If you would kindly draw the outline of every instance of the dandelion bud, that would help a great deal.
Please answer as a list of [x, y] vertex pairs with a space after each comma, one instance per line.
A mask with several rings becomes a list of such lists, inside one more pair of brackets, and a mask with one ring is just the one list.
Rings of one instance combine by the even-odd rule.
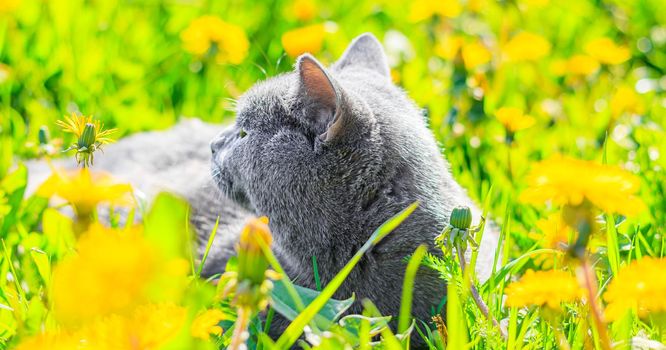
[[253, 285], [260, 285], [265, 279], [265, 273], [268, 268], [269, 263], [261, 249], [262, 243], [269, 247], [272, 242], [272, 237], [268, 225], [268, 218], [263, 217], [261, 218], [252, 220], [246, 225], [241, 234], [238, 247], [238, 277], [239, 281], [249, 280]]
[[49, 142], [49, 132], [47, 127], [45, 126], [41, 126], [38, 132], [38, 136], [39, 144], [42, 145], [47, 145]]
[[472, 216], [471, 211], [469, 207], [464, 207], [460, 206], [462, 207], [457, 207], [452, 210], [450, 221], [450, 225], [455, 228], [464, 230], [469, 228], [472, 222]]
[[78, 139], [78, 145], [79, 149], [82, 148], [90, 148], [94, 144], [96, 136], [95, 124], [91, 123], [86, 123], [83, 131]]

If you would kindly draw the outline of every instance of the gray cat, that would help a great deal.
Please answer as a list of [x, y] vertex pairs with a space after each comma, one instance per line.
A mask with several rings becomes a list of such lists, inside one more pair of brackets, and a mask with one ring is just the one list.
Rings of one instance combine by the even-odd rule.
[[[369, 237], [373, 231], [389, 218], [417, 200], [420, 206], [404, 223], [366, 254], [336, 294], [336, 298], [346, 298], [355, 293], [358, 300], [369, 297], [385, 315], [398, 315], [406, 258], [421, 244], [428, 245], [434, 253], [433, 240], [447, 224], [451, 210], [458, 205], [474, 206], [452, 177], [438, 147], [419, 110], [403, 91], [391, 83], [389, 67], [381, 45], [371, 34], [365, 34], [353, 40], [340, 60], [327, 69], [308, 53], [299, 57], [294, 71], [256, 84], [238, 100], [236, 123], [218, 136], [211, 144], [213, 155], [213, 179], [223, 194], [251, 213], [268, 216], [274, 237], [274, 250], [292, 280], [301, 285], [314, 288], [312, 257], [316, 257], [322, 284], [328, 283]], [[445, 294], [445, 286], [435, 271], [423, 268], [419, 273], [414, 291], [413, 313], [426, 320]], [[496, 235], [488, 234], [482, 245], [479, 264], [481, 277], [486, 278], [496, 242]], [[361, 307], [358, 302], [350, 311], [359, 312]], [[208, 267], [221, 272], [222, 264]], [[216, 256], [218, 263], [226, 259]]]

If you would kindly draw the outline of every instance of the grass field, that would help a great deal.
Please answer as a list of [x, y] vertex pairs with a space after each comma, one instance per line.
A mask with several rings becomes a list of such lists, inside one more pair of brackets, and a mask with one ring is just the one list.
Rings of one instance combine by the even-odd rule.
[[[0, 0], [0, 296], [0, 348], [30, 349], [260, 349], [285, 348], [298, 341], [301, 346], [322, 349], [377, 348], [396, 349], [409, 347], [409, 332], [423, 338], [431, 349], [590, 349], [666, 348], [666, 131], [666, 11], [661, 0], [506, 0], [321, 1], [317, 0], [133, 0]], [[100, 143], [142, 131], [168, 128], [182, 117], [197, 117], [207, 121], [232, 121], [234, 100], [256, 81], [291, 70], [296, 56], [311, 51], [324, 63], [332, 63], [356, 35], [372, 31], [382, 42], [389, 57], [392, 77], [423, 109], [456, 178], [501, 228], [502, 253], [497, 255], [494, 275], [481, 284], [450, 250], [440, 259], [416, 250], [407, 266], [403, 306], [394, 330], [368, 301], [363, 315], [338, 317], [350, 302], [329, 299], [347, 271], [319, 291], [305, 290], [279, 278], [280, 268], [270, 250], [271, 233], [260, 218], [250, 224], [242, 234], [238, 257], [217, 285], [199, 278], [200, 269], [188, 247], [187, 207], [168, 193], [159, 196], [143, 216], [146, 222], [136, 227], [103, 226], [95, 220], [98, 203], [131, 208], [130, 188], [91, 170], [53, 176], [33, 197], [24, 196], [28, 175], [23, 160], [60, 157], [73, 142], [83, 159]], [[437, 269], [449, 283], [444, 319], [412, 321], [409, 308], [413, 275], [420, 263]], [[263, 332], [275, 312], [299, 315], [279, 340], [272, 340]], [[110, 135], [100, 134], [100, 125], [86, 132], [83, 124], [57, 124], [73, 115], [86, 115], [116, 131]], [[73, 218], [48, 205], [48, 197], [60, 196], [75, 210]], [[374, 238], [382, 238], [414, 208], [408, 208], [376, 231]], [[463, 223], [455, 230], [473, 230]], [[309, 342], [297, 339], [305, 332]], [[266, 318], [256, 316], [268, 308]], [[456, 238], [453, 245], [467, 244]]]

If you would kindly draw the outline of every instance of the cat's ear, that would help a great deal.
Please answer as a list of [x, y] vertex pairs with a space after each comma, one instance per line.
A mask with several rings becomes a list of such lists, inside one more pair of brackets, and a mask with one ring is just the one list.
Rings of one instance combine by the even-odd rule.
[[304, 54], [298, 58], [296, 68], [299, 78], [299, 97], [303, 104], [305, 115], [315, 126], [319, 133], [322, 140], [329, 141], [337, 136], [335, 135], [340, 132], [342, 120], [341, 99], [342, 92], [333, 79], [322, 65], [312, 56], [308, 54]]
[[334, 69], [342, 70], [347, 67], [364, 67], [376, 71], [388, 79], [390, 79], [390, 71], [387, 58], [380, 43], [372, 33], [366, 33], [355, 38], [347, 48], [340, 59], [333, 65]]

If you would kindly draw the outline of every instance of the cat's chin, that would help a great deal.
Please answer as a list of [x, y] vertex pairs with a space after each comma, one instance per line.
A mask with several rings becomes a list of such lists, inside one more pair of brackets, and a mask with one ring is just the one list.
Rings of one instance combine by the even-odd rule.
[[215, 184], [219, 189], [221, 194], [227, 198], [234, 202], [243, 208], [251, 212], [256, 212], [256, 208], [252, 204], [247, 196], [244, 191], [234, 184], [234, 182], [228, 177], [223, 175], [220, 169], [215, 165], [213, 167], [212, 176]]

